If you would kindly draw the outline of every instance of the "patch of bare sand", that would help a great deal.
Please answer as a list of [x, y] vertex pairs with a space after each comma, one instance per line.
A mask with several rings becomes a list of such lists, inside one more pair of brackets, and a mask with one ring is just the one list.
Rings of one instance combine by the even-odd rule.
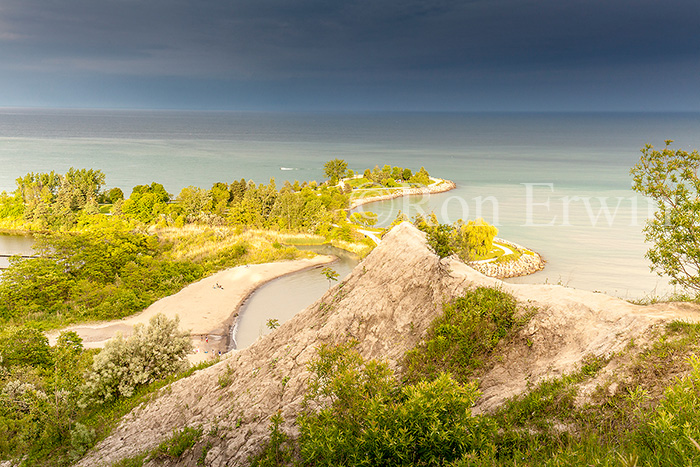
[[195, 353], [190, 356], [192, 363], [219, 355], [227, 350], [229, 330], [236, 320], [238, 308], [253, 291], [265, 283], [285, 275], [332, 262], [336, 259], [331, 256], [320, 255], [313, 258], [251, 265], [239, 266], [222, 271], [187, 286], [177, 293], [157, 301], [141, 313], [123, 319], [97, 323], [76, 325], [48, 334], [50, 344], [54, 346], [60, 331], [75, 331], [83, 340], [84, 348], [101, 348], [120, 331], [125, 337], [131, 334], [135, 324], [147, 324], [154, 315], [161, 313], [170, 318], [179, 317], [181, 329], [189, 330], [192, 336]]

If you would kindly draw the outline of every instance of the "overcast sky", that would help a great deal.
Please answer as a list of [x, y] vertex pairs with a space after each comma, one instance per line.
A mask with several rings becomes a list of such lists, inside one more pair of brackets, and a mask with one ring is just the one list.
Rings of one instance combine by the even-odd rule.
[[0, 0], [0, 107], [33, 107], [174, 108], [250, 110], [308, 110], [587, 111], [591, 110], [700, 111], [700, 0], [131, 0]]

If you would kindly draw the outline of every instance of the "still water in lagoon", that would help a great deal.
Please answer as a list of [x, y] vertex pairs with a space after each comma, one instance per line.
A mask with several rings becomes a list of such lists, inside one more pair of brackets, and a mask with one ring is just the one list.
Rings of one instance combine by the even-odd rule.
[[[239, 349], [247, 347], [261, 336], [272, 332], [266, 325], [269, 319], [276, 319], [281, 324], [290, 319], [296, 314], [320, 298], [329, 289], [329, 282], [321, 272], [322, 266], [286, 275], [260, 287], [241, 306], [236, 326], [232, 330], [232, 343], [234, 347]], [[297, 248], [311, 250], [320, 254], [327, 254], [336, 256], [339, 260], [327, 265], [340, 274], [338, 280], [342, 281], [360, 261], [356, 257], [343, 250], [326, 245], [320, 246], [297, 246]]]
[[0, 270], [5, 269], [9, 266], [9, 257], [16, 255], [30, 255], [34, 253], [32, 248], [34, 241], [31, 236], [19, 235], [14, 234], [0, 233]]

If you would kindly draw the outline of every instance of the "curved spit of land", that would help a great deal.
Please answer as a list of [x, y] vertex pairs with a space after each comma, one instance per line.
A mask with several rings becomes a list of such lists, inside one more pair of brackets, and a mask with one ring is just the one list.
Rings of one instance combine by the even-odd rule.
[[[361, 205], [379, 201], [389, 200], [405, 196], [416, 195], [434, 194], [449, 191], [456, 188], [456, 184], [452, 181], [430, 177], [432, 184], [420, 187], [404, 187], [384, 188], [386, 194], [378, 195], [374, 195], [378, 189], [374, 188], [366, 189], [357, 189], [353, 190], [353, 196], [350, 201], [350, 205], [349, 209], [353, 209]], [[362, 196], [363, 192], [373, 194], [368, 196]]]

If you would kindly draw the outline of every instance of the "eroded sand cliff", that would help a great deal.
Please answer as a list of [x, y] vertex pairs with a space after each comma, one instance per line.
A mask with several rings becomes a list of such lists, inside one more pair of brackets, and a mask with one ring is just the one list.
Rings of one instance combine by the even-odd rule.
[[500, 349], [502, 360], [480, 377], [482, 397], [475, 411], [490, 411], [511, 396], [524, 392], [530, 383], [574, 371], [586, 355], [607, 356], [624, 349], [632, 336], [641, 347], [659, 325], [673, 319], [699, 320], [700, 314], [696, 306], [677, 304], [637, 306], [609, 296], [552, 285], [512, 285], [484, 276], [461, 262], [448, 258], [441, 260], [426, 247], [424, 234], [405, 222], [386, 235], [384, 241], [340, 284], [329, 290], [322, 298], [276, 330], [246, 349], [234, 352], [221, 362], [173, 384], [148, 404], [133, 411], [109, 437], [98, 444], [79, 464], [83, 466], [108, 465], [120, 459], [133, 456], [152, 448], [184, 426], [202, 426], [204, 433], [199, 446], [178, 461], [182, 465], [194, 465], [204, 444], [210, 444], [205, 465], [219, 466], [246, 465], [247, 458], [256, 452], [267, 437], [270, 416], [280, 410], [285, 421], [282, 430], [295, 434], [293, 421], [301, 406], [308, 377], [307, 365], [319, 344], [357, 339], [357, 349], [366, 358], [385, 359], [395, 368], [405, 352], [419, 342], [432, 319], [440, 312], [442, 304], [460, 295], [464, 289], [484, 285], [501, 287], [515, 296], [522, 305], [537, 307], [536, 313], [514, 339]]

